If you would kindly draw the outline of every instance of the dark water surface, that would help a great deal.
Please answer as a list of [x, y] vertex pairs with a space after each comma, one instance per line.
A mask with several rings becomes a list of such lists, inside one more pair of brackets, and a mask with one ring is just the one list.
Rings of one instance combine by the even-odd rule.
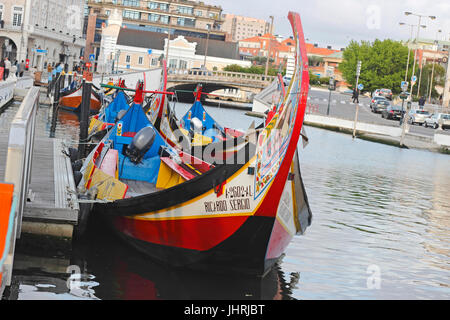
[[[113, 236], [99, 219], [93, 219], [87, 239], [74, 245], [69, 257], [58, 251], [37, 250], [39, 245], [23, 247], [19, 245], [15, 263], [15, 286], [10, 295], [11, 299], [217, 299], [233, 300], [310, 299], [450, 299], [450, 156], [423, 151], [407, 150], [360, 140], [352, 140], [351, 136], [307, 127], [310, 144], [300, 152], [302, 173], [314, 216], [313, 223], [306, 235], [296, 237], [290, 245], [282, 262], [263, 280], [248, 279], [229, 275], [221, 276], [186, 271], [172, 270], [153, 263]], [[245, 116], [243, 111], [209, 108], [209, 112], [223, 125], [245, 130], [253, 120], [258, 124], [263, 120]], [[78, 119], [73, 114], [61, 112], [56, 136], [76, 139]], [[43, 124], [38, 130], [43, 134], [49, 132], [50, 109], [42, 108], [39, 113]], [[0, 123], [11, 117], [17, 104], [0, 116]], [[180, 116], [189, 109], [189, 105], [176, 104], [176, 112]], [[67, 273], [83, 273], [82, 278]]]

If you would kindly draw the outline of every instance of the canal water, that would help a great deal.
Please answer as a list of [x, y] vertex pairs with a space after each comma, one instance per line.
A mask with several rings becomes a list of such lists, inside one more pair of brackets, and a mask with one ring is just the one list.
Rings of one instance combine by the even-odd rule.
[[[314, 218], [313, 223], [305, 235], [295, 237], [279, 265], [264, 280], [173, 270], [159, 266], [124, 244], [103, 227], [102, 221], [94, 218], [87, 239], [74, 243], [70, 255], [64, 254], [63, 250], [39, 250], [39, 242], [33, 247], [18, 246], [14, 274], [14, 286], [7, 298], [23, 300], [30, 299], [99, 299], [206, 300], [213, 299], [232, 300], [363, 299], [450, 299], [450, 156], [429, 152], [403, 149], [361, 140], [354, 140], [348, 135], [307, 127], [310, 144], [299, 152], [303, 176]], [[212, 108], [207, 109], [222, 125], [245, 130], [254, 121], [258, 124], [263, 120], [245, 116], [243, 111]], [[76, 139], [78, 120], [72, 113], [60, 112], [56, 136]], [[45, 124], [38, 129], [41, 134], [48, 134], [50, 129], [50, 113], [48, 108], [41, 108], [39, 115]], [[0, 116], [0, 122], [12, 117], [18, 105], [13, 105]], [[176, 111], [179, 117], [188, 110], [189, 104], [176, 104]], [[82, 272], [81, 278], [75, 274]]]

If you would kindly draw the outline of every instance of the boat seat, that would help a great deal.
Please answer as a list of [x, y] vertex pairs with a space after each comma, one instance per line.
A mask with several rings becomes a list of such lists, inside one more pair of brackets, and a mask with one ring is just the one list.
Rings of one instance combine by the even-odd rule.
[[117, 169], [118, 165], [119, 155], [118, 150], [113, 149], [109, 149], [104, 158], [101, 165], [100, 170], [101, 170], [105, 173], [113, 177], [116, 177]]

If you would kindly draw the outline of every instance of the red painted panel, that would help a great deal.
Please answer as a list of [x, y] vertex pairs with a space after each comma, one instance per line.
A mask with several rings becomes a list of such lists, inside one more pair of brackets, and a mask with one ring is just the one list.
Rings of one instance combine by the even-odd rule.
[[117, 217], [114, 223], [117, 230], [127, 235], [140, 240], [155, 244], [170, 246], [201, 251], [206, 251], [216, 246], [234, 234], [246, 221], [249, 217], [232, 217], [210, 218], [182, 220], [149, 221], [130, 219], [122, 217]]

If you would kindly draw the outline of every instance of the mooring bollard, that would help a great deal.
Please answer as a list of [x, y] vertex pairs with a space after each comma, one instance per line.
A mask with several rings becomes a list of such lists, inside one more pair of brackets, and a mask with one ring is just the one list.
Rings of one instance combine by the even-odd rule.
[[78, 158], [81, 159], [85, 158], [86, 154], [86, 146], [88, 135], [89, 122], [90, 108], [92, 89], [92, 74], [87, 72], [83, 75], [82, 94], [82, 101], [80, 107], [80, 130], [79, 139], [78, 154]]

